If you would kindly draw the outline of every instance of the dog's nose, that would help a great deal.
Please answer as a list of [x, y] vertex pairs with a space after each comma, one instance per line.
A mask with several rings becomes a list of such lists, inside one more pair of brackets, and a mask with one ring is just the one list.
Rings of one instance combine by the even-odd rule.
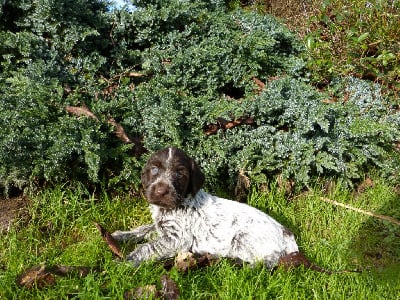
[[166, 195], [168, 193], [168, 189], [166, 185], [160, 185], [158, 186], [157, 186], [154, 193], [155, 193], [155, 195], [159, 197], [162, 196]]

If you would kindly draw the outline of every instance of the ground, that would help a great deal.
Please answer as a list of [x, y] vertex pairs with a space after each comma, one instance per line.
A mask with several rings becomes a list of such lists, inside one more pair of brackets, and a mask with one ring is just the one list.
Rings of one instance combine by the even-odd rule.
[[12, 222], [16, 222], [22, 218], [27, 215], [27, 208], [29, 203], [29, 199], [24, 196], [21, 196], [8, 199], [0, 199], [0, 232], [7, 232]]

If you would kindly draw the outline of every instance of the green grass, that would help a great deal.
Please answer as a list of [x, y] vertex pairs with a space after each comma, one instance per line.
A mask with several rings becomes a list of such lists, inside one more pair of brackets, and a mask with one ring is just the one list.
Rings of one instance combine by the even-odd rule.
[[[270, 214], [295, 232], [300, 246], [310, 259], [324, 268], [333, 270], [352, 269], [363, 269], [362, 273], [328, 275], [300, 268], [290, 271], [278, 270], [273, 273], [260, 266], [253, 268], [246, 266], [239, 268], [233, 266], [226, 261], [222, 261], [211, 267], [191, 271], [187, 274], [180, 273], [175, 269], [167, 271], [158, 263], [148, 263], [137, 268], [116, 261], [95, 227], [93, 221], [101, 223], [110, 231], [137, 226], [150, 221], [145, 200], [125, 195], [112, 198], [106, 194], [96, 197], [80, 188], [73, 190], [60, 187], [44, 191], [33, 197], [30, 218], [16, 225], [12, 231], [0, 237], [0, 299], [61, 299], [71, 297], [82, 299], [123, 299], [124, 292], [142, 286], [154, 284], [159, 285], [161, 275], [167, 272], [178, 285], [182, 299], [400, 299], [400, 227], [353, 211], [322, 202], [318, 190], [301, 195], [289, 201], [273, 187], [269, 193], [253, 191], [249, 197], [249, 203]], [[325, 196], [350, 205], [381, 214], [386, 214], [400, 219], [399, 194], [377, 179], [374, 186], [356, 197], [339, 187]], [[82, 278], [76, 276], [58, 277], [54, 286], [41, 289], [29, 289], [18, 287], [16, 279], [26, 268], [41, 264], [55, 264], [97, 266], [100, 270]], [[135, 245], [125, 245], [123, 251], [127, 252]]]

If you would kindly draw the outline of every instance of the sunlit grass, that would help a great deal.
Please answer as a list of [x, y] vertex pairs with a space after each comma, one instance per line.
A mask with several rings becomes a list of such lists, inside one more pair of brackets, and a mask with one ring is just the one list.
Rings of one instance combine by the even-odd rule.
[[[182, 299], [382, 299], [398, 299], [400, 295], [400, 228], [393, 224], [320, 201], [320, 191], [311, 191], [289, 200], [274, 187], [267, 193], [261, 193], [254, 190], [249, 197], [249, 203], [270, 214], [295, 232], [300, 248], [312, 261], [329, 270], [360, 269], [363, 273], [337, 274], [330, 275], [299, 269], [289, 271], [279, 270], [272, 272], [260, 266], [252, 268], [245, 266], [241, 268], [233, 266], [225, 260], [213, 266], [183, 274], [174, 269], [167, 271], [159, 264], [150, 262], [135, 269], [126, 263], [116, 262], [92, 221], [100, 222], [110, 231], [118, 229], [131, 228], [150, 221], [145, 200], [124, 195], [112, 198], [108, 195], [94, 196], [89, 194], [82, 188], [71, 191], [61, 187], [45, 191], [32, 198], [31, 217], [24, 223], [17, 224], [12, 231], [2, 236], [0, 243], [0, 299], [59, 299], [76, 296], [80, 299], [122, 299], [124, 292], [145, 285], [160, 285], [160, 276], [166, 272], [177, 283]], [[375, 186], [356, 197], [339, 187], [325, 197], [378, 213], [400, 218], [399, 195], [391, 188], [376, 180]], [[27, 268], [40, 264], [53, 265], [58, 264], [91, 266], [99, 269], [83, 278], [75, 276], [57, 278], [55, 285], [44, 289], [28, 289], [19, 287], [16, 283], [16, 277]], [[134, 245], [125, 245], [123, 249], [126, 253]]]

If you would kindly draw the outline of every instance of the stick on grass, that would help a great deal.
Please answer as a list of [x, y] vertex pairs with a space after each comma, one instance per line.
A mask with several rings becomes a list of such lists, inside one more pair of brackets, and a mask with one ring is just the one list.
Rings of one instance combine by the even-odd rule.
[[400, 226], [400, 221], [392, 217], [378, 214], [368, 211], [361, 209], [345, 204], [323, 197], [320, 197], [321, 200], [327, 203], [328, 203], [358, 212], [376, 218], [388, 221], [392, 223]]

